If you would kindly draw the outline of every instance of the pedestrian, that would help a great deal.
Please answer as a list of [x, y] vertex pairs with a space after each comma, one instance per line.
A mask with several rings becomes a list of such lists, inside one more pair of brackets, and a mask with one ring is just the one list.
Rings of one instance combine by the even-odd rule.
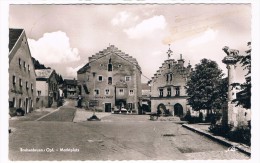
[[82, 99], [81, 95], [79, 95], [77, 101], [78, 99], [78, 106], [76, 107], [82, 108]]

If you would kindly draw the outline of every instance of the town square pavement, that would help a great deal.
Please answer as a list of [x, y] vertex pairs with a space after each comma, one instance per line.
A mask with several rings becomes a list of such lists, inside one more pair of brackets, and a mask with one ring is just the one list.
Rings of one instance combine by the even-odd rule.
[[30, 160], [98, 160], [197, 160], [216, 159], [221, 160], [240, 159], [249, 159], [248, 156], [237, 151], [230, 150], [226, 147], [198, 134], [183, 128], [174, 118], [154, 121], [149, 120], [149, 115], [128, 115], [105, 113], [95, 113], [102, 121], [86, 121], [93, 113], [73, 106], [74, 102], [68, 102], [64, 107], [49, 111], [47, 116], [26, 118], [16, 118], [10, 119], [9, 124], [12, 131], [9, 135], [9, 159], [25, 161]]

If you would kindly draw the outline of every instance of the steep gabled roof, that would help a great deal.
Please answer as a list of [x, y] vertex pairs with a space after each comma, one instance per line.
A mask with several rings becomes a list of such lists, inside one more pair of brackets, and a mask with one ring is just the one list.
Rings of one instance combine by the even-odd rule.
[[105, 50], [104, 48], [102, 51], [100, 51], [94, 55], [93, 54], [90, 58], [89, 56], [89, 62], [84, 66], [80, 69], [79, 69], [77, 73], [79, 74], [82, 73], [86, 72], [86, 71], [89, 67], [89, 65], [90, 64], [88, 63], [94, 62], [99, 59], [106, 56], [106, 55], [113, 54], [114, 54], [125, 60], [134, 65], [141, 71], [141, 68], [138, 63], [136, 59], [131, 56], [130, 56], [127, 54], [126, 54], [113, 45], [108, 46]]
[[71, 85], [77, 85], [77, 80], [73, 79], [64, 79], [64, 84]]
[[36, 78], [43, 78], [48, 79], [50, 77], [54, 70], [52, 69], [37, 69], [35, 70], [36, 76]]
[[21, 35], [23, 31], [23, 29], [17, 29], [9, 28], [9, 52], [10, 52], [18, 40]]

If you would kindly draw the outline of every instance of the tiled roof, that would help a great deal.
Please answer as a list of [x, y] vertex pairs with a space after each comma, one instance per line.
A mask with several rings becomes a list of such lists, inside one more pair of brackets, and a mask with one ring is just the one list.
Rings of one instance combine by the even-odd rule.
[[19, 38], [23, 31], [23, 29], [15, 29], [9, 28], [9, 52], [10, 52]]
[[64, 79], [64, 84], [71, 85], [77, 85], [77, 80], [69, 79]]
[[35, 69], [36, 77], [37, 78], [49, 78], [52, 73], [54, 70], [52, 69], [37, 69], [36, 71]]

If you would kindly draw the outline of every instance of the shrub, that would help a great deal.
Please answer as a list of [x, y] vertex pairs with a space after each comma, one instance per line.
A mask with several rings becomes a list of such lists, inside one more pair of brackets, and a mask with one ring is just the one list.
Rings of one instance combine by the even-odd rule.
[[239, 126], [233, 130], [232, 130], [228, 133], [227, 138], [231, 140], [232, 141], [238, 142], [246, 144], [250, 146], [251, 144], [251, 130], [249, 126], [243, 125], [244, 126]]
[[18, 108], [16, 111], [16, 115], [20, 116], [24, 116], [25, 112], [22, 108]]
[[232, 127], [227, 125], [223, 126], [222, 124], [211, 124], [209, 128], [209, 131], [213, 133], [214, 135], [223, 136], [227, 136], [227, 135], [231, 129]]

